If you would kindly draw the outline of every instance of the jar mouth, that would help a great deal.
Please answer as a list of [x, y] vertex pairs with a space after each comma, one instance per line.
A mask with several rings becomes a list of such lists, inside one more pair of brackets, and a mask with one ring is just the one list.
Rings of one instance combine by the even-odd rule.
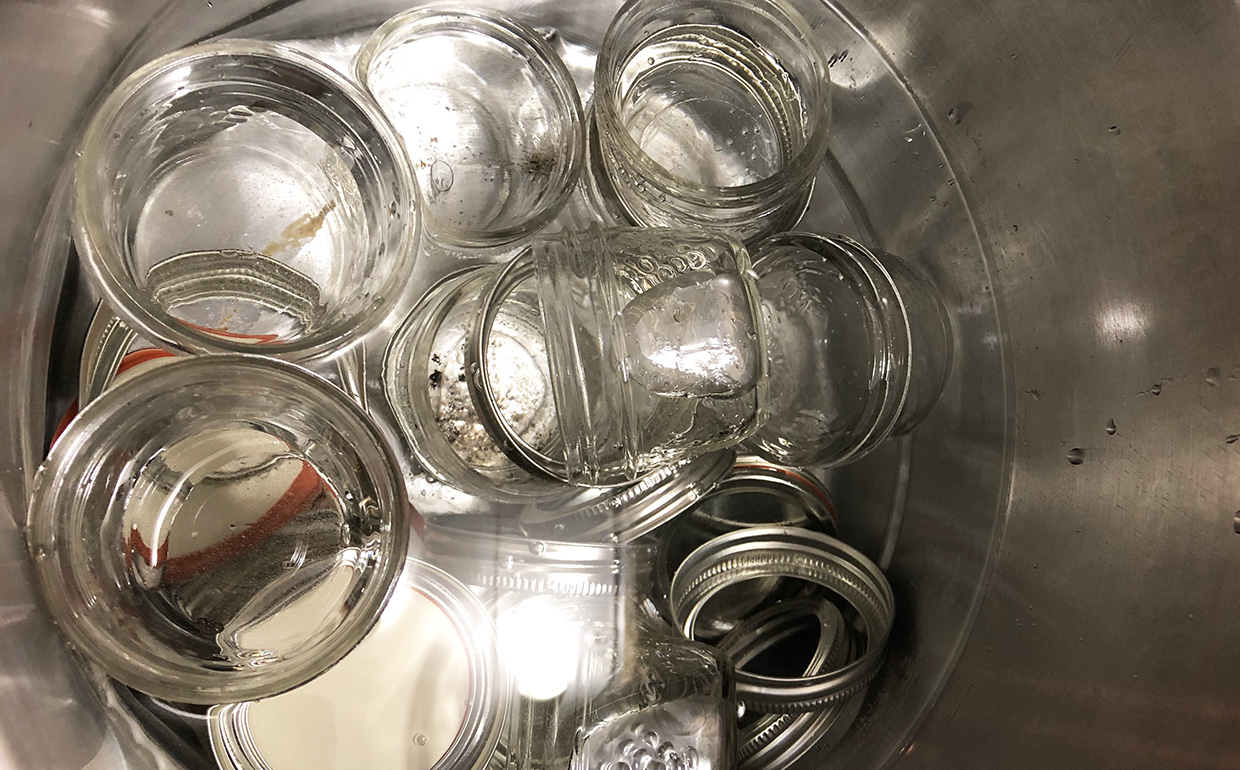
[[875, 325], [871, 376], [875, 385], [867, 390], [865, 405], [857, 425], [849, 431], [847, 439], [811, 451], [767, 438], [764, 428], [748, 440], [748, 444], [757, 454], [776, 463], [832, 466], [859, 459], [893, 434], [910, 392], [910, 362], [912, 358], [912, 333], [905, 303], [895, 279], [878, 258], [864, 246], [843, 235], [821, 235], [804, 232], [788, 232], [766, 238], [754, 246], [754, 269], [761, 276], [771, 260], [785, 251], [821, 260], [838, 269], [866, 304]]
[[[585, 110], [585, 167], [583, 173], [588, 186], [587, 193], [610, 220], [638, 225], [663, 226], [692, 222], [697, 226], [709, 229], [722, 227], [735, 229], [740, 239], [747, 244], [773, 233], [792, 229], [803, 218], [809, 207], [816, 185], [816, 179], [812, 176], [799, 188], [788, 186], [798, 193], [788, 200], [779, 199], [757, 209], [741, 209], [732, 217], [718, 218], [726, 210], [719, 208], [720, 198], [685, 199], [690, 205], [705, 206], [709, 212], [706, 216], [679, 208], [675, 213], [651, 217], [642, 213], [619, 190], [609, 175], [604, 159], [592, 102]], [[753, 195], [737, 203], [746, 204], [752, 199], [763, 199], [764, 195]], [[751, 230], [747, 225], [760, 219], [764, 224]], [[671, 200], [662, 200], [661, 205], [672, 208]]]
[[[383, 375], [384, 389], [400, 429], [418, 463], [439, 480], [478, 498], [501, 503], [522, 504], [561, 497], [564, 493], [563, 484], [515, 460], [514, 455], [504, 449], [473, 392], [463, 398], [462, 408], [470, 411], [468, 419], [480, 422], [486, 427], [487, 455], [503, 453], [511, 463], [506, 467], [483, 467], [471, 463], [447, 437], [439, 425], [428, 387], [456, 386], [456, 374], [437, 351], [436, 341], [457, 303], [472, 297], [483, 297], [492, 278], [492, 268], [467, 268], [450, 274], [431, 287], [412, 310], [390, 342], [384, 358]], [[476, 323], [470, 313], [461, 322], [460, 335], [467, 338], [469, 325]], [[460, 363], [464, 378], [469, 359], [467, 355]]]
[[[558, 55], [538, 32], [522, 22], [482, 8], [457, 9], [428, 7], [406, 11], [386, 21], [364, 43], [353, 61], [354, 76], [387, 112], [387, 107], [378, 94], [375, 68], [385, 55], [393, 55], [400, 46], [446, 33], [459, 37], [468, 36], [497, 42], [517, 55], [550, 97], [539, 102], [563, 124], [564, 131], [555, 138], [555, 143], [532, 152], [521, 164], [532, 173], [550, 176], [545, 192], [537, 196], [536, 204], [514, 222], [496, 227], [474, 227], [455, 224], [427, 209], [428, 226], [437, 240], [468, 247], [490, 247], [513, 242], [540, 229], [552, 221], [567, 202], [574, 189], [584, 164], [584, 121], [582, 104], [574, 81]], [[424, 196], [433, 196], [440, 188], [431, 165], [430, 189], [423, 189]], [[409, 155], [415, 155], [414, 148], [408, 147]], [[505, 214], [502, 218], [513, 220], [513, 216]]]
[[[182, 358], [114, 386], [86, 407], [54, 445], [33, 486], [29, 511], [29, 544], [39, 582], [53, 616], [72, 643], [116, 680], [160, 698], [187, 703], [210, 704], [266, 697], [303, 683], [333, 665], [364, 637], [388, 601], [408, 547], [407, 502], [399, 467], [371, 418], [330, 383], [294, 365], [254, 356], [223, 355]], [[274, 642], [270, 622], [290, 607], [312, 599], [325, 601], [309, 626], [294, 623]], [[343, 612], [330, 599], [344, 593], [350, 597]]]
[[802, 48], [816, 77], [803, 85], [808, 87], [807, 101], [810, 107], [805, 116], [811, 124], [799, 149], [782, 163], [778, 171], [754, 182], [732, 186], [702, 184], [673, 173], [644, 150], [623, 126], [615, 101], [622, 97], [617, 91], [620, 85], [615, 75], [646, 38], [642, 38], [628, 50], [618, 50], [617, 38], [630, 42], [628, 35], [647, 29], [639, 26], [648, 20], [638, 14], [650, 4], [644, 0], [629, 0], [614, 17], [597, 60], [592, 108], [597, 131], [606, 130], [608, 138], [614, 141], [626, 164], [631, 165], [636, 174], [662, 192], [698, 206], [738, 206], [785, 191], [794, 190], [813, 177], [828, 143], [831, 111], [830, 85], [826, 56], [812, 29], [796, 10], [780, 0], [763, 0], [760, 9], [752, 4], [727, 2], [754, 12], [762, 12]]
[[[344, 348], [374, 328], [402, 300], [403, 288], [416, 257], [421, 228], [419, 194], [410, 163], [392, 127], [368, 95], [331, 67], [294, 49], [263, 41], [231, 40], [199, 44], [155, 59], [132, 73], [109, 95], [90, 123], [82, 141], [74, 185], [74, 235], [88, 272], [107, 301], [134, 330], [165, 348], [194, 353], [257, 353], [294, 360], [310, 359]], [[274, 249], [299, 249], [325, 229], [324, 220], [331, 218], [342, 239], [365, 239], [354, 248], [335, 248], [332, 270], [339, 269], [350, 254], [361, 253], [374, 264], [347, 269], [365, 277], [363, 293], [353, 284], [351, 299], [334, 286], [341, 278], [328, 274], [332, 297], [317, 293], [296, 301], [314, 304], [315, 321], [284, 333], [239, 333], [179, 316], [153, 297], [135, 252], [136, 240], [126, 229], [141, 220], [155, 222], [160, 212], [145, 211], [173, 169], [186, 167], [185, 150], [132, 177], [126, 159], [139, 151], [154, 158], [161, 143], [190, 142], [191, 150], [232, 127], [258, 124], [260, 114], [304, 130], [305, 136], [357, 169], [355, 199], [324, 198], [323, 209], [286, 224], [287, 244], [280, 240], [239, 248], [226, 242], [206, 244], [208, 251], [181, 248], [170, 251], [155, 237], [156, 266], [180, 258], [211, 254], [229, 264], [223, 268], [203, 266], [207, 272], [240, 269], [254, 306], [277, 310], [313, 280], [265, 253]], [[279, 165], [281, 155], [239, 139], [224, 148], [238, 164], [244, 152]], [[185, 286], [189, 303], [220, 283], [206, 273]], [[227, 100], [233, 107], [208, 112], [213, 97]], [[265, 275], [267, 262], [282, 268], [278, 276]], [[312, 197], [328, 195], [304, 179]], [[122, 216], [123, 206], [143, 207]], [[287, 179], [301, 179], [293, 169]]]

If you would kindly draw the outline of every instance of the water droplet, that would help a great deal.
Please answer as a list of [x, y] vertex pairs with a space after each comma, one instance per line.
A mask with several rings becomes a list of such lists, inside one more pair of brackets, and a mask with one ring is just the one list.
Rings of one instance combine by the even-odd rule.
[[1073, 448], [1068, 453], [1068, 461], [1073, 465], [1081, 465], [1084, 461], [1085, 451], [1080, 448]]
[[654, 65], [655, 61], [656, 60], [652, 57], [648, 57], [647, 61], [648, 65]]
[[1226, 437], [1226, 444], [1234, 444], [1240, 441], [1240, 434], [1232, 434]]
[[1220, 369], [1216, 367], [1212, 367], [1207, 370], [1206, 377], [1206, 382], [1213, 387], [1218, 387], [1222, 376]]
[[428, 741], [427, 735], [419, 733], [414, 736], [413, 740], [416, 745], [421, 746], [425, 746]]
[[432, 189], [437, 192], [442, 193], [447, 191], [452, 187], [454, 180], [454, 173], [452, 169], [448, 164], [441, 160], [437, 160], [431, 165], [430, 172], [430, 180]]
[[1235, 515], [1234, 528], [1234, 532], [1240, 535], [1240, 511], [1236, 511]]
[[200, 535], [198, 531], [193, 531], [189, 534], [191, 534], [191, 538], [196, 538]]
[[543, 554], [546, 550], [546, 544], [541, 541], [537, 541], [530, 544], [530, 549], [533, 554], [538, 555]]
[[1108, 419], [1105, 430], [1108, 435], [1114, 435], [1117, 431], [1117, 427], [1114, 419]]
[[1117, 125], [1113, 125], [1108, 128], [1110, 133], [1117, 135], [1121, 133], [1121, 128]]
[[1150, 389], [1150, 393], [1155, 396], [1159, 396], [1162, 391], [1162, 387], [1160, 383], [1154, 383]]
[[[693, 770], [696, 768], [698, 761], [698, 753], [692, 745], [684, 749], [681, 754], [682, 759], [687, 770]], [[738, 716], [743, 716], [743, 712], [739, 712]]]
[[35, 558], [40, 559], [44, 558], [48, 555], [48, 551], [46, 547], [41, 545], [33, 547], [33, 554]]

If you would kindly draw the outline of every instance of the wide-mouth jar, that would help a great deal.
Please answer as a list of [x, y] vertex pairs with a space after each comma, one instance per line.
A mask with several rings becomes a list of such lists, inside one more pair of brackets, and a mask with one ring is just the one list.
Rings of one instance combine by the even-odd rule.
[[261, 41], [229, 40], [196, 45], [158, 58], [135, 71], [114, 90], [95, 114], [82, 141], [75, 179], [75, 239], [88, 274], [118, 315], [136, 331], [163, 347], [192, 352], [257, 352], [289, 359], [306, 359], [341, 349], [371, 330], [400, 303], [418, 248], [421, 203], [409, 160], [386, 116], [366, 93], [329, 66], [286, 46]]

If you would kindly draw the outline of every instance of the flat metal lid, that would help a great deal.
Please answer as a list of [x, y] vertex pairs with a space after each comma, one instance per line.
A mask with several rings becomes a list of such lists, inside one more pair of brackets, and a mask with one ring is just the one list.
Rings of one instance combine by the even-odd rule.
[[494, 625], [488, 613], [466, 587], [441, 570], [415, 559], [409, 559], [389, 605], [371, 633], [335, 667], [307, 684], [271, 698], [211, 707], [208, 716], [208, 729], [215, 758], [224, 770], [309, 770], [360, 767], [399, 767], [408, 770], [456, 769], [475, 770], [486, 765], [494, 749], [508, 704], [508, 686], [497, 651]]

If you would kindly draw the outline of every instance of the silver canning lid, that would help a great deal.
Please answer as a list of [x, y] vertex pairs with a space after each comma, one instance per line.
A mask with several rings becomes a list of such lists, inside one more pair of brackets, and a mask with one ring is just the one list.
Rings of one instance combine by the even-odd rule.
[[856, 693], [870, 681], [881, 663], [894, 618], [894, 600], [890, 586], [880, 569], [861, 553], [828, 535], [791, 527], [753, 527], [732, 532], [711, 540], [691, 553], [672, 578], [669, 600], [672, 616], [686, 637], [693, 638], [698, 617], [709, 599], [725, 587], [756, 578], [785, 577], [805, 580], [831, 590], [855, 609], [866, 630], [865, 651], [859, 658], [837, 669], [814, 676], [793, 679], [764, 676], [742, 671], [736, 672], [737, 694], [750, 708], [769, 713], [800, 713], [818, 710]]
[[320, 768], [399, 767], [405, 770], [478, 770], [487, 764], [498, 741], [509, 703], [508, 684], [497, 649], [495, 626], [486, 610], [464, 585], [434, 566], [408, 558], [398, 586], [381, 619], [358, 647], [327, 673], [298, 688], [268, 699], [212, 707], [208, 715], [209, 738], [217, 762], [225, 770], [316, 770]]
[[[748, 454], [738, 456], [730, 472], [685, 519], [704, 530], [716, 534], [752, 526], [792, 526], [812, 529], [834, 536], [838, 528], [837, 512], [824, 486], [807, 470], [773, 463], [757, 456]], [[785, 504], [771, 514], [773, 509], [748, 504], [728, 505], [724, 500], [735, 495], [757, 495], [771, 498], [771, 502]]]
[[532, 505], [521, 512], [521, 527], [532, 534], [544, 534], [575, 541], [620, 544], [631, 542], [657, 529], [711, 494], [734, 466], [735, 452], [724, 450], [678, 462], [655, 471], [627, 487], [593, 489], [576, 493], [566, 499]]
[[[731, 659], [737, 669], [741, 669], [752, 660], [802, 629], [806, 620], [816, 621], [819, 627], [818, 640], [814, 653], [804, 670], [806, 676], [837, 668], [853, 656], [852, 641], [838, 608], [824, 597], [804, 597], [779, 603], [748, 618], [718, 642], [717, 647]], [[739, 729], [737, 754], [739, 770], [777, 770], [791, 764], [835, 725], [847, 702], [839, 701], [821, 711], [798, 714], [760, 714], [753, 722]]]
[[595, 596], [620, 594], [630, 580], [641, 579], [657, 550], [653, 543], [637, 543], [606, 545], [546, 540], [513, 533], [509, 524], [500, 519], [479, 515], [445, 515], [429, 517], [425, 530], [425, 546], [428, 559], [470, 586], [563, 596]]

